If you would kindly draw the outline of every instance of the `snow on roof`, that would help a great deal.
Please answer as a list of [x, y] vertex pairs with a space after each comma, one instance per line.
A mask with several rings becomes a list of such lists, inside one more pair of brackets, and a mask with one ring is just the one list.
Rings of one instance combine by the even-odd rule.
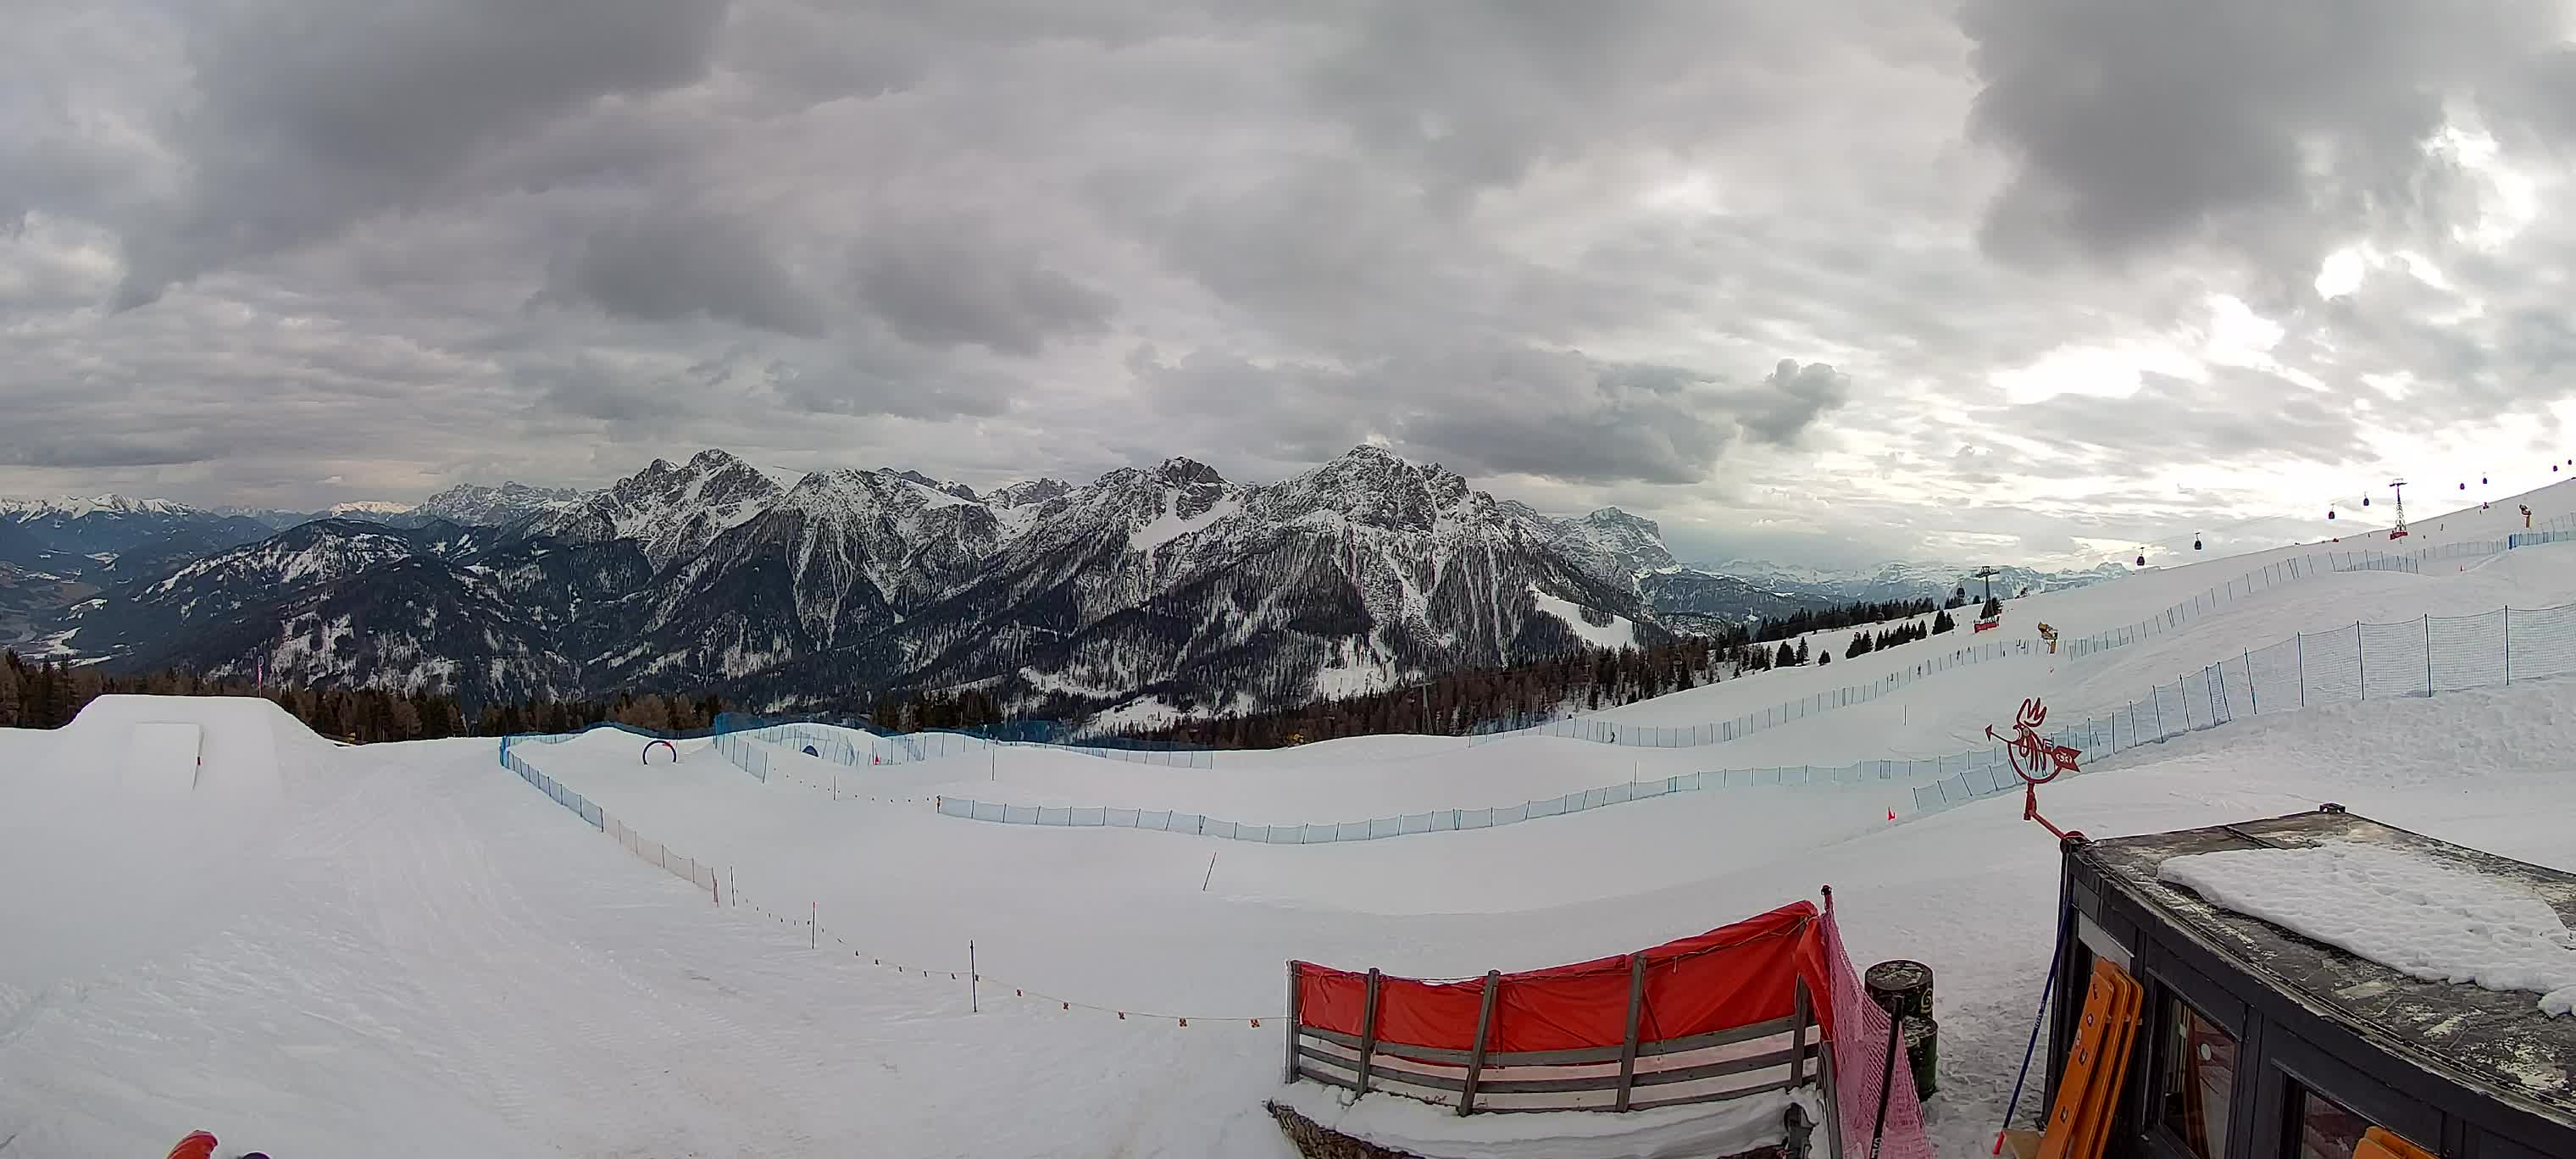
[[[2319, 811], [2262, 820], [2093, 841], [2072, 855], [2167, 922], [2210, 945], [2262, 984], [2297, 997], [2334, 1019], [2412, 1052], [2419, 1063], [2474, 1085], [2514, 1093], [2576, 1119], [2576, 1036], [2542, 1010], [2563, 1011], [2576, 971], [2548, 949], [2576, 953], [2562, 917], [2576, 911], [2576, 876], [2421, 835], [2350, 813]], [[2162, 867], [2176, 864], [2187, 885], [2167, 878]], [[2252, 861], [2215, 857], [2233, 852], [2264, 855]], [[2199, 892], [2205, 883], [2220, 899]]]
[[2159, 879], [2189, 887], [2211, 902], [2348, 951], [2418, 979], [2538, 992], [2540, 1009], [2552, 1015], [2566, 1015], [2576, 1003], [2576, 937], [2547, 904], [2527, 889], [2411, 852], [2362, 843], [2332, 843], [2308, 847], [2228, 850], [2169, 858], [2158, 869]]

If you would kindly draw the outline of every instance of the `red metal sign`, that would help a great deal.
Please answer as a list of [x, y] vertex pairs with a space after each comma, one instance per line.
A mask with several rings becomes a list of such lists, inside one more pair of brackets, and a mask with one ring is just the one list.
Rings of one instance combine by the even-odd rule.
[[2054, 779], [2061, 773], [2075, 771], [2081, 750], [2045, 740], [2037, 731], [2045, 722], [2047, 711], [2040, 698], [2024, 699], [2016, 717], [2011, 737], [2002, 736], [1990, 725], [1984, 730], [1987, 736], [2002, 743], [2009, 763], [2025, 783], [2025, 819], [2037, 822], [2061, 839], [2083, 836], [2079, 831], [2061, 830], [2037, 813], [2036, 786]]

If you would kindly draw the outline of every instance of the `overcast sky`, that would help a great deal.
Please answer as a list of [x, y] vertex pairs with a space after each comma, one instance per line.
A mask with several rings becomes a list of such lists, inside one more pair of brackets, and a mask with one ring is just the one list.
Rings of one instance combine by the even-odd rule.
[[0, 494], [120, 492], [301, 508], [347, 499], [417, 499], [457, 481], [592, 485], [714, 445], [776, 467], [900, 466], [978, 484], [1196, 457], [1239, 481], [1268, 481], [1370, 441], [1555, 512], [1613, 504], [1657, 518], [1685, 557], [1845, 562], [1892, 556], [2099, 562], [2153, 541], [2270, 545], [2325, 533], [2324, 511], [2401, 472], [2452, 499], [2538, 486], [2574, 443], [2576, 216], [2556, 211], [2576, 137], [2576, 56], [2561, 6], [2476, 0], [1973, 0], [1955, 9], [1918, 3], [1065, 0], [865, 4], [794, 0], [16, 0], [0, 43]]

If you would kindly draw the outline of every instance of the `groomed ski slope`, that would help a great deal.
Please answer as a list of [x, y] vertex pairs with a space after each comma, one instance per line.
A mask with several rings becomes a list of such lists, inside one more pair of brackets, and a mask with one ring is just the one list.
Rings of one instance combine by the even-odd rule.
[[[1887, 787], [1734, 789], [1675, 796], [1501, 828], [1341, 844], [1266, 846], [1136, 830], [1039, 828], [944, 818], [907, 799], [970, 790], [983, 799], [1192, 809], [1287, 822], [1502, 803], [1671, 771], [1953, 752], [2034, 692], [2066, 716], [2123, 702], [2178, 672], [2303, 629], [2576, 600], [2576, 544], [2406, 573], [2335, 575], [2241, 600], [2173, 635], [2083, 660], [2037, 657], [1955, 669], [1887, 698], [1723, 745], [1655, 751], [1532, 737], [1479, 745], [1415, 736], [1344, 741], [1177, 770], [1015, 747], [919, 764], [854, 770], [776, 750], [784, 775], [759, 783], [698, 743], [676, 765], [639, 765], [640, 740], [609, 732], [524, 750], [526, 758], [640, 832], [724, 869], [727, 905], [641, 861], [499, 766], [486, 740], [334, 748], [263, 703], [110, 698], [58, 733], [0, 732], [0, 1087], [0, 1155], [154, 1155], [192, 1126], [281, 1155], [559, 1155], [1289, 1156], [1259, 1103], [1277, 1089], [1284, 958], [1443, 977], [1534, 967], [1619, 952], [1731, 921], [1831, 885], [1856, 958], [1917, 957], [1937, 970], [1943, 1092], [1930, 1109], [1946, 1156], [1984, 1155], [2029, 1030], [2052, 928], [2057, 850], [2007, 797], [1889, 825]], [[2342, 803], [2381, 820], [2526, 860], [2574, 869], [2576, 681], [2544, 681], [2253, 717], [2146, 748], [2045, 790], [2052, 818], [2102, 834], [2156, 831]], [[2013, 604], [2008, 629], [2046, 618], [2070, 638], [2144, 617], [2268, 558], [2215, 560]], [[187, 795], [136, 793], [119, 776], [134, 722], [202, 720], [210, 770]], [[1798, 695], [1791, 673], [1720, 684], [1622, 710], [1634, 720], [1706, 721]], [[1901, 650], [1824, 669], [1832, 685], [1875, 674]], [[985, 983], [968, 1013], [969, 939]]]

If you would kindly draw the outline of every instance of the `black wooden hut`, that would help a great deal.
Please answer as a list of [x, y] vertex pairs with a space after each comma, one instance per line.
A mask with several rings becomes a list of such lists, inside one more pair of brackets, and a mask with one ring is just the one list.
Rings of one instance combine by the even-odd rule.
[[2576, 1019], [2543, 1014], [2536, 994], [2422, 980], [2210, 903], [2188, 888], [2159, 881], [2158, 868], [2169, 857], [2224, 850], [2366, 841], [2441, 860], [2532, 892], [2576, 927], [2576, 877], [2412, 833], [2326, 805], [2318, 811], [2201, 829], [2097, 840], [2070, 838], [2063, 851], [2062, 912], [2045, 1105], [2053, 1106], [2095, 960], [2114, 961], [2145, 987], [2144, 1005], [2106, 1154], [2141, 1159], [2347, 1159], [2366, 1128], [2375, 1124], [2444, 1159], [2576, 1159]]

